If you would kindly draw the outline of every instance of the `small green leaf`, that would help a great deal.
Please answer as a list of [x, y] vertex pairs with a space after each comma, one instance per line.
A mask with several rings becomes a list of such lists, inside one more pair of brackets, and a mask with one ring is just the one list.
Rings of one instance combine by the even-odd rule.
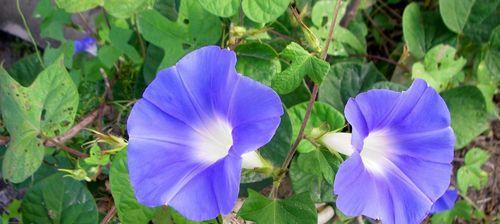
[[281, 71], [281, 65], [278, 58], [278, 55], [274, 49], [270, 46], [266, 44], [255, 42], [240, 45], [235, 49], [238, 59], [236, 67], [238, 72], [264, 84], [270, 86], [271, 82], [275, 75]]
[[[311, 114], [304, 131], [305, 139], [301, 141], [297, 149], [300, 152], [304, 153], [312, 151], [316, 148], [310, 141], [314, 140], [319, 137], [323, 134], [327, 132], [343, 129], [345, 121], [343, 115], [338, 111], [329, 105], [324, 103], [316, 102], [312, 109]], [[305, 115], [308, 102], [303, 103], [299, 104], [292, 107], [288, 110], [293, 129], [293, 139], [297, 138], [300, 127]]]
[[455, 148], [459, 149], [467, 145], [472, 140], [488, 128], [487, 114], [485, 102], [484, 98], [480, 90], [473, 86], [465, 86], [461, 87], [458, 87], [441, 93], [447, 105], [451, 115], [452, 128], [453, 128], [456, 138]]
[[285, 12], [291, 0], [242, 0], [242, 7], [243, 11], [248, 18], [255, 22], [260, 23], [266, 23], [271, 22], [277, 19], [281, 15]]
[[33, 174], [40, 165], [44, 154], [43, 137], [53, 137], [62, 134], [72, 126], [78, 105], [78, 93], [76, 88], [65, 68], [61, 59], [59, 59], [39, 74], [36, 79], [30, 87], [23, 87], [10, 77], [8, 73], [2, 68], [0, 68], [0, 104], [5, 125], [11, 136], [9, 147], [4, 157], [2, 170], [4, 178], [16, 183], [21, 182]]
[[306, 223], [317, 223], [317, 214], [315, 206], [308, 193], [297, 194], [289, 198], [283, 200], [273, 199], [269, 199], [250, 189], [249, 190], [249, 197], [247, 198], [238, 214], [246, 220], [254, 221], [258, 223], [267, 224]]
[[14, 79], [18, 82], [23, 86], [27, 86], [31, 85], [36, 78], [39, 73], [44, 69], [35, 53], [25, 57], [21, 59], [11, 66], [7, 71], [13, 79]]
[[64, 9], [68, 12], [73, 13], [86, 11], [90, 9], [94, 8], [103, 3], [104, 0], [55, 0], [56, 5], [60, 8]]
[[301, 47], [298, 43], [292, 42], [285, 48], [281, 54], [282, 58], [290, 62], [290, 66], [280, 73], [278, 73], [272, 81], [272, 86], [279, 94], [286, 94], [291, 92], [298, 87], [306, 75], [317, 84], [321, 84], [324, 78], [328, 72], [330, 67], [328, 63], [312, 55]]
[[418, 3], [414, 2], [405, 7], [403, 15], [403, 29], [404, 39], [408, 47], [410, 52], [415, 58], [419, 59], [423, 58], [426, 52], [438, 43], [442, 43], [456, 36], [448, 30], [437, 13], [433, 12], [421, 12]]
[[62, 224], [66, 223], [93, 224], [98, 223], [98, 214], [96, 204], [92, 195], [82, 183], [69, 177], [62, 177], [62, 174], [54, 174], [42, 180], [29, 189], [22, 201], [23, 223], [45, 223]]
[[97, 143], [96, 143], [91, 147], [90, 152], [90, 156], [87, 158], [85, 158], [85, 163], [89, 164], [90, 165], [103, 165], [103, 166], [109, 163], [110, 161], [110, 156], [107, 154], [103, 154], [103, 151], [102, 153], [101, 149]]
[[124, 223], [148, 223], [154, 217], [157, 210], [156, 208], [152, 208], [141, 205], [136, 199], [130, 182], [127, 164], [126, 150], [123, 150], [114, 157], [110, 171], [110, 186], [116, 208], [121, 222]]
[[458, 187], [463, 194], [467, 194], [468, 187], [473, 187], [478, 190], [479, 190], [487, 184], [488, 180], [488, 173], [480, 168], [488, 161], [490, 155], [485, 151], [478, 148], [471, 148], [467, 153], [465, 157], [465, 164], [461, 167], [459, 169], [457, 173], [457, 183]]
[[326, 77], [324, 82], [320, 88], [319, 95], [319, 100], [328, 104], [340, 111], [344, 111], [344, 106], [350, 97], [354, 97], [361, 92], [371, 89], [374, 84], [379, 81], [383, 81], [384, 77], [372, 63], [365, 64], [348, 62], [346, 63], [340, 63], [332, 65], [330, 71]]
[[431, 87], [435, 88], [438, 92], [444, 90], [451, 85], [453, 81], [457, 81], [461, 79], [459, 75], [466, 63], [465, 59], [461, 57], [457, 59], [455, 59], [456, 50], [452, 47], [448, 45], [437, 45], [430, 50], [425, 56], [424, 63], [418, 62], [413, 65], [412, 72], [412, 78], [421, 78], [425, 80]]
[[240, 0], [198, 0], [203, 7], [204, 9], [213, 14], [222, 17], [229, 17], [237, 13], [239, 9], [240, 5]]

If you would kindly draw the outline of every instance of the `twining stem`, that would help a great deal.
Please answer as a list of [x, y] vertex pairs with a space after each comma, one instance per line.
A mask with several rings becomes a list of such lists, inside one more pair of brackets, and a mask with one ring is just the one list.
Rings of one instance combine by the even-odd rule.
[[100, 224], [106, 224], [110, 222], [113, 217], [114, 217], [116, 213], [116, 209], [115, 205], [113, 205], [110, 210], [109, 210], [107, 214], [103, 219]]
[[16, 0], [16, 6], [19, 13], [23, 22], [23, 24], [29, 37], [31, 41], [34, 46], [35, 51], [39, 61], [43, 68], [45, 65], [43, 61], [36, 42], [32, 34], [28, 25], [25, 17], [20, 7], [20, 5], [19, 0]]
[[[319, 88], [319, 84], [314, 84], [313, 88], [306, 110], [303, 120], [300, 127], [298, 135], [290, 149], [284, 162], [281, 168], [281, 171], [271, 191], [270, 196], [273, 198], [277, 196], [277, 192], [279, 188], [281, 182], [286, 175], [289, 166], [300, 142], [304, 137], [304, 132], [308, 121], [315, 103]], [[321, 58], [324, 60], [326, 59], [328, 50], [330, 43], [333, 39], [334, 30], [337, 22], [338, 13], [342, 3], [342, 1], [338, 0], [334, 8], [334, 16], [330, 25], [328, 36], [324, 47], [321, 54]]]
[[50, 138], [47, 138], [46, 141], [54, 145], [62, 150], [74, 155], [80, 158], [85, 158], [89, 157], [89, 155], [85, 153], [83, 153], [79, 151], [69, 147]]

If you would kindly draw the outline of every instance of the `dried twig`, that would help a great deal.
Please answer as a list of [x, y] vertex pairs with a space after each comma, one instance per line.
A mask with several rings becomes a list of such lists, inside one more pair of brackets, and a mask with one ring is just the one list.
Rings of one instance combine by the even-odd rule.
[[90, 156], [89, 155], [85, 153], [79, 151], [69, 147], [50, 138], [49, 137], [46, 141], [54, 145], [60, 149], [78, 157], [82, 158], [86, 158]]
[[100, 224], [106, 224], [110, 222], [113, 217], [114, 217], [116, 213], [116, 208], [114, 204], [103, 219]]

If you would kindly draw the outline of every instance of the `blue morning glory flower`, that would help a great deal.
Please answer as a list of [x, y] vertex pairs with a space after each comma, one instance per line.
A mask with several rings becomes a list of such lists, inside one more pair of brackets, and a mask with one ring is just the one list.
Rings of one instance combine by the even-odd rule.
[[74, 41], [74, 52], [75, 54], [83, 52], [86, 52], [94, 56], [98, 55], [97, 54], [97, 46], [96, 39], [92, 37], [88, 36], [86, 36], [82, 38]]
[[189, 219], [197, 221], [211, 219], [221, 214], [228, 214], [234, 206], [238, 196], [243, 157], [269, 142], [278, 127], [283, 110], [279, 96], [270, 88], [237, 73], [235, 69], [236, 57], [234, 52], [214, 46], [208, 46], [189, 53], [175, 65], [161, 71], [145, 91], [142, 98], [135, 104], [128, 119], [127, 127], [129, 136], [128, 153], [128, 162], [130, 178], [136, 197], [140, 203], [149, 206], [169, 205]]
[[456, 190], [452, 190], [450, 189], [445, 192], [434, 204], [431, 209], [430, 213], [432, 214], [441, 212], [449, 210], [453, 208], [458, 197], [458, 191]]
[[384, 223], [420, 223], [430, 211], [432, 206], [445, 192], [450, 184], [450, 178], [452, 170], [451, 162], [453, 158], [453, 150], [455, 139], [453, 131], [450, 125], [450, 114], [444, 101], [436, 91], [427, 85], [425, 81], [418, 78], [406, 92], [396, 92], [388, 90], [371, 90], [350, 99], [345, 108], [345, 115], [352, 128], [352, 134], [342, 133], [330, 133], [324, 136], [322, 140], [328, 148], [333, 149], [350, 156], [340, 167], [336, 175], [334, 185], [334, 192], [337, 196], [336, 204], [343, 213], [350, 216], [364, 215], [371, 218], [380, 220]]

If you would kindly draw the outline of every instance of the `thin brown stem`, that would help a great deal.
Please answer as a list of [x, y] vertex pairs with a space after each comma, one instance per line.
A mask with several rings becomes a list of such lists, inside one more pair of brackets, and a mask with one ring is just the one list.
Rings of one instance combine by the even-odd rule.
[[114, 204], [103, 219], [100, 224], [106, 224], [110, 222], [112, 218], [116, 215], [116, 208]]
[[338, 0], [335, 6], [334, 11], [334, 16], [330, 25], [329, 30], [328, 37], [326, 40], [326, 41], [325, 45], [321, 54], [321, 58], [324, 60], [326, 59], [328, 50], [330, 44], [333, 39], [333, 36], [336, 23], [338, 15], [342, 2], [341, 0]]
[[139, 44], [140, 44], [141, 51], [141, 55], [144, 60], [146, 56], [146, 51], [145, 44], [139, 31], [138, 22], [137, 16], [135, 16], [135, 32], [137, 36]]
[[[300, 127], [298, 135], [290, 149], [281, 168], [281, 172], [278, 176], [276, 183], [274, 183], [270, 195], [272, 197], [276, 197], [281, 182], [285, 177], [289, 166], [296, 152], [298, 146], [300, 142], [304, 137], [304, 133], [313, 108], [315, 103], [319, 88], [319, 84], [314, 84], [313, 88], [306, 110], [303, 120]], [[329, 33], [327, 38], [326, 43], [322, 51], [321, 57], [324, 61], [327, 56], [327, 52], [329, 45], [333, 38], [335, 25], [336, 25], [337, 18], [342, 1], [338, 0], [335, 6], [334, 11], [334, 16], [330, 25]]]
[[340, 22], [340, 26], [345, 27], [347, 27], [351, 21], [355, 16], [360, 3], [360, 0], [351, 0], [351, 1], [347, 7], [346, 12], [344, 16], [341, 20]]
[[50, 138], [48, 138], [47, 137], [46, 142], [50, 143], [54, 145], [60, 149], [67, 152], [80, 158], [85, 158], [89, 157], [89, 155], [85, 153], [79, 151], [69, 147]]
[[[97, 118], [100, 107], [96, 109], [95, 109], [88, 114], [78, 123], [66, 132], [63, 135], [52, 138], [54, 140], [60, 143], [63, 143], [77, 135], [80, 131], [90, 124]], [[108, 112], [110, 108], [110, 106], [106, 105], [104, 107], [104, 113]], [[49, 146], [56, 146], [53, 144], [48, 142], [44, 145]]]

